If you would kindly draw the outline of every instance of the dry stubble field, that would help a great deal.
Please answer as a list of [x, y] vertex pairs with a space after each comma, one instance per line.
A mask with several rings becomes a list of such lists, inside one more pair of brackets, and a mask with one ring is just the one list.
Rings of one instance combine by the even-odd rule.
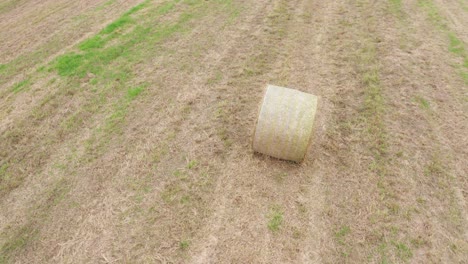
[[[468, 0], [337, 0], [333, 1], [311, 0], [84, 0], [0, 0], [0, 263], [468, 263], [468, 164]], [[250, 141], [264, 85], [269, 83], [295, 88], [321, 96], [323, 101], [311, 154], [301, 166], [252, 153]]]

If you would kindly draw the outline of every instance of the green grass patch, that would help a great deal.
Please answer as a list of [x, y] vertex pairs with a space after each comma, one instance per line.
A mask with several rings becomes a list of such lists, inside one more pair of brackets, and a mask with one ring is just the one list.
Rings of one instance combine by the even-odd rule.
[[[76, 76], [83, 77], [88, 72], [95, 73], [101, 64], [106, 63], [105, 59], [96, 52], [93, 54], [87, 54], [86, 51], [102, 49], [108, 43], [119, 35], [116, 31], [130, 25], [136, 24], [137, 20], [130, 16], [147, 6], [150, 1], [148, 0], [132, 8], [125, 13], [118, 19], [110, 24], [102, 30], [102, 32], [78, 44], [78, 48], [86, 53], [70, 52], [57, 58], [54, 62], [50, 70], [56, 70], [62, 76]], [[38, 64], [43, 58], [45, 54], [62, 46], [62, 40], [58, 38], [52, 38], [47, 44], [42, 46], [35, 52], [22, 55], [5, 65], [5, 70], [0, 70], [1, 75], [0, 84], [7, 82], [7, 77], [23, 70], [31, 65]], [[116, 1], [112, 0], [97, 8], [101, 9], [108, 5], [112, 4]], [[112, 49], [107, 52], [112, 53], [117, 49]], [[87, 67], [91, 68], [88, 71]]]
[[33, 225], [27, 225], [18, 229], [15, 234], [8, 238], [5, 242], [0, 249], [0, 264], [7, 263], [11, 263], [11, 257], [18, 251], [26, 247], [37, 235], [38, 231], [31, 226]]
[[126, 12], [125, 12], [123, 16], [128, 16], [133, 14], [144, 8], [151, 0], [145, 0], [145, 1], [133, 7], [129, 10]]
[[136, 6], [128, 11], [118, 19], [105, 27], [101, 32], [94, 36], [89, 38], [78, 44], [78, 48], [82, 51], [81, 53], [71, 52], [58, 57], [53, 68], [56, 69], [60, 76], [74, 76], [83, 77], [88, 73], [99, 74], [103, 68], [116, 59], [122, 56], [126, 56], [129, 49], [143, 39], [150, 29], [150, 28], [143, 29], [139, 27], [128, 33], [129, 38], [123, 38], [115, 46], [105, 47], [108, 42], [119, 36], [113, 32], [131, 24], [135, 24], [135, 20], [130, 17], [130, 15], [142, 9], [150, 1], [146, 1]]
[[84, 56], [80, 54], [72, 53], [68, 54], [65, 54], [57, 58], [57, 62], [55, 66], [56, 70], [57, 70], [59, 75], [62, 76], [80, 75], [84, 76], [85, 71], [78, 72], [78, 68], [82, 65], [84, 60]]
[[[67, 54], [61, 57], [55, 65], [59, 75], [67, 77], [83, 77], [90, 73], [96, 76], [92, 80], [95, 86], [115, 80], [118, 89], [122, 89], [125, 83], [131, 76], [132, 65], [140, 61], [160, 42], [174, 34], [191, 30], [185, 25], [192, 19], [203, 14], [201, 9], [195, 6], [197, 13], [190, 9], [182, 13], [173, 23], [158, 23], [155, 27], [155, 17], [168, 12], [173, 9], [179, 0], [173, 0], [152, 9], [150, 13], [154, 18], [150, 19], [140, 25], [136, 25], [133, 29], [121, 35], [113, 33], [107, 35], [100, 33], [95, 37], [89, 39], [81, 44], [82, 52]], [[127, 89], [124, 97], [120, 99], [114, 104], [113, 109], [106, 119], [103, 125], [97, 129], [93, 136], [86, 142], [86, 150], [91, 160], [101, 153], [113, 134], [120, 131], [120, 125], [125, 119], [131, 101], [144, 91], [144, 86]], [[104, 91], [110, 92], [109, 87], [103, 91], [96, 89], [96, 93], [103, 95], [95, 103], [102, 105], [107, 100]], [[138, 8], [125, 14], [129, 15], [139, 10], [144, 6], [139, 6]], [[110, 39], [115, 39], [113, 46], [106, 45]], [[109, 67], [110, 64], [118, 65], [117, 69]], [[134, 18], [135, 23], [142, 20]], [[200, 0], [196, 3], [205, 3]]]
[[[117, 29], [121, 29], [130, 25], [136, 24], [136, 20], [129, 16], [145, 7], [149, 0], [145, 2], [131, 9], [118, 19], [107, 26], [96, 35], [81, 42], [78, 47], [82, 52], [71, 52], [58, 57], [53, 67], [60, 76], [72, 76], [83, 77], [90, 73], [96, 75], [100, 74], [110, 63], [121, 57], [129, 58], [134, 56], [132, 48], [137, 45], [141, 45], [158, 42], [183, 29], [182, 25], [194, 17], [192, 13], [183, 13], [177, 23], [167, 24], [154, 27], [150, 26], [146, 27], [137, 25], [129, 32], [124, 35], [115, 34]], [[173, 9], [178, 0], [174, 0], [163, 4], [156, 9], [155, 16], [163, 15]], [[116, 45], [107, 46], [108, 42], [117, 38], [119, 40]]]
[[[387, 108], [380, 76], [379, 57], [377, 46], [378, 40], [370, 33], [362, 38], [362, 47], [358, 54], [356, 62], [360, 73], [364, 92], [364, 100], [362, 109], [358, 121], [362, 121], [367, 128], [363, 134], [369, 153], [372, 158], [369, 167], [371, 174], [377, 176], [375, 181], [380, 200], [379, 205], [380, 209], [375, 213], [370, 221], [369, 232], [373, 232], [377, 236], [380, 241], [374, 243], [380, 263], [388, 263], [389, 257], [393, 254], [398, 255], [397, 250], [389, 245], [386, 236], [387, 232], [395, 236], [396, 229], [382, 223], [392, 222], [402, 209], [395, 197], [391, 180], [388, 177], [388, 170], [390, 161], [388, 148], [389, 142], [385, 119]], [[350, 252], [352, 244], [346, 243], [346, 236], [352, 231], [345, 226], [338, 230], [335, 235], [337, 242], [345, 249], [344, 253]]]
[[421, 109], [425, 109], [426, 110], [430, 108], [430, 102], [425, 99], [419, 96], [418, 95], [415, 99], [415, 100], [418, 104]]
[[213, 85], [217, 83], [222, 80], [223, 76], [221, 72], [219, 71], [217, 72], [216, 72], [215, 76], [212, 77], [207, 80], [207, 84], [209, 85]]
[[[377, 60], [376, 40], [369, 35], [365, 40], [363, 48], [360, 51], [356, 63], [362, 67], [360, 71], [365, 95], [362, 113], [362, 119], [367, 127], [367, 131], [366, 136], [368, 141], [368, 147], [373, 159], [368, 167], [379, 176], [383, 178], [386, 174], [386, 158], [388, 146], [387, 134], [383, 117], [385, 113], [385, 102], [382, 91]], [[385, 186], [380, 179], [376, 184], [381, 193], [386, 193]]]
[[426, 12], [428, 16], [430, 21], [435, 25], [441, 29], [446, 30], [447, 30], [447, 26], [444, 19], [440, 14], [437, 8], [432, 0], [418, 0], [418, 2], [419, 6], [423, 8]]
[[113, 32], [119, 28], [121, 28], [125, 25], [133, 22], [133, 21], [129, 16], [125, 15], [124, 16], [118, 19], [107, 26], [99, 33], [102, 34], [109, 34]]
[[153, 190], [151, 184], [152, 176], [149, 174], [141, 176], [127, 178], [126, 182], [129, 189], [132, 193], [132, 199], [138, 204], [139, 204], [145, 200], [147, 194], [151, 192]]
[[83, 51], [88, 51], [86, 50], [94, 49], [103, 48], [105, 44], [105, 40], [99, 35], [97, 35], [95, 36], [90, 38], [86, 40], [79, 44], [79, 49]]
[[418, 0], [418, 3], [426, 12], [430, 21], [440, 29], [447, 34], [449, 41], [449, 45], [448, 50], [453, 53], [459, 56], [463, 60], [461, 67], [457, 70], [465, 83], [468, 83], [468, 54], [466, 51], [465, 43], [461, 39], [457, 37], [455, 33], [451, 31], [447, 25], [446, 20], [439, 12], [436, 6], [432, 0]]
[[133, 100], [134, 99], [144, 90], [144, 86], [139, 86], [137, 87], [128, 89], [127, 92], [127, 97], [129, 100]]
[[340, 244], [344, 245], [345, 243], [345, 238], [350, 232], [351, 234], [351, 230], [349, 226], [343, 226], [335, 233], [335, 237]]
[[283, 222], [283, 213], [281, 209], [278, 207], [276, 206], [272, 208], [269, 215], [269, 220], [267, 225], [270, 230], [274, 232], [278, 231]]
[[449, 51], [457, 55], [462, 58], [463, 61], [461, 66], [459, 69], [459, 73], [462, 78], [464, 82], [468, 84], [468, 53], [465, 46], [465, 43], [460, 39], [452, 32], [448, 32], [449, 44]]
[[190, 196], [186, 195], [185, 195], [181, 197], [180, 202], [182, 204], [186, 204], [190, 203], [191, 199]]
[[383, 242], [379, 244], [377, 248], [377, 251], [380, 256], [380, 262], [378, 263], [385, 264], [389, 264], [388, 257], [387, 258], [388, 252], [388, 247], [387, 243]]
[[458, 38], [454, 33], [450, 32], [449, 32], [448, 36], [450, 41], [449, 47], [449, 51], [451, 52], [465, 57], [466, 56], [465, 49], [463, 41]]
[[130, 16], [135, 13], [146, 7], [146, 6], [149, 2], [149, 0], [147, 0], [142, 3], [135, 6], [131, 8], [120, 17], [120, 18], [106, 26], [103, 30], [101, 30], [100, 34], [108, 34], [113, 32], [118, 29], [123, 27], [128, 24], [133, 23], [134, 21]]
[[[464, 82], [468, 84], [468, 71], [460, 71], [460, 73]], [[468, 59], [466, 62], [467, 64], [468, 65]], [[467, 69], [468, 67], [467, 65]], [[467, 99], [466, 101], [468, 101]]]
[[106, 119], [105, 124], [103, 130], [103, 135], [107, 135], [117, 131], [116, 130], [117, 125], [121, 123], [124, 119], [127, 113], [127, 105], [118, 105], [113, 113]]
[[344, 226], [338, 230], [335, 234], [335, 235], [337, 238], [341, 238], [345, 236], [351, 232], [351, 230], [349, 226]]
[[368, 43], [366, 47], [361, 51], [360, 60], [364, 65], [369, 65], [362, 73], [362, 80], [365, 87], [364, 113], [368, 129], [368, 136], [370, 137], [371, 143], [370, 149], [372, 152], [375, 160], [373, 161], [372, 166], [381, 177], [385, 174], [384, 165], [384, 158], [387, 152], [388, 143], [387, 142], [387, 137], [383, 117], [385, 109], [385, 101], [383, 97], [380, 82], [379, 71], [376, 65], [374, 66], [376, 58], [376, 48], [374, 44]]
[[179, 169], [175, 170], [172, 174], [174, 176], [178, 178], [184, 178], [185, 176], [185, 172]]
[[392, 242], [392, 243], [395, 247], [396, 248], [398, 257], [403, 260], [407, 260], [411, 258], [413, 255], [411, 250], [406, 244], [399, 242]]
[[129, 46], [125, 44], [121, 44], [114, 46], [97, 50], [91, 50], [83, 54], [73, 53], [65, 54], [59, 57], [54, 67], [57, 71], [60, 76], [73, 76], [84, 77], [88, 73], [92, 73], [96, 75], [102, 72], [103, 68], [121, 56], [126, 56]]
[[[86, 90], [91, 92], [86, 97], [86, 103], [77, 112], [76, 118], [71, 117], [73, 113], [62, 118], [67, 121], [60, 131], [60, 136], [68, 136], [78, 128], [88, 124], [88, 120], [98, 112], [106, 117], [100, 125], [94, 129], [90, 138], [85, 144], [86, 152], [79, 161], [88, 162], [93, 160], [105, 151], [107, 144], [117, 133], [122, 131], [122, 125], [129, 111], [131, 102], [143, 93], [145, 85], [138, 87], [131, 87], [134, 68], [135, 64], [147, 61], [152, 57], [160, 55], [154, 49], [158, 44], [174, 34], [181, 32], [188, 32], [191, 28], [186, 24], [191, 20], [206, 13], [210, 2], [200, 1], [205, 6], [183, 7], [181, 16], [170, 17], [168, 22], [160, 22], [154, 11], [160, 8], [164, 7], [160, 13], [170, 12], [179, 1], [175, 0], [168, 3], [153, 7], [145, 16], [138, 14], [133, 18], [136, 25], [129, 30], [125, 30], [125, 34], [119, 34], [111, 33], [104, 36], [99, 34], [81, 43], [80, 50], [64, 54], [47, 66], [47, 72], [40, 73], [44, 75], [55, 70], [62, 78], [57, 78], [57, 85], [60, 89], [37, 107], [40, 111], [34, 114], [34, 120], [40, 121], [55, 108], [51, 105], [58, 104], [65, 95], [78, 93]], [[0, 196], [19, 186], [24, 179], [15, 168], [20, 164], [15, 164], [10, 169], [4, 168], [0, 186]], [[83, 77], [92, 72], [94, 85], [90, 87], [82, 81], [74, 77]], [[53, 133], [49, 139], [54, 140], [58, 137], [59, 133]], [[5, 139], [13, 142], [16, 138], [9, 138], [5, 135]], [[10, 66], [15, 64], [9, 62], [7, 70], [10, 71]], [[20, 134], [19, 138], [24, 136]]]
[[26, 86], [30, 84], [30, 80], [28, 79], [24, 79], [26, 80], [23, 80], [19, 82], [12, 86], [11, 90], [13, 93], [18, 93], [23, 90], [24, 90]]
[[179, 248], [182, 250], [186, 250], [188, 249], [190, 245], [189, 241], [185, 240], [181, 241], [179, 244]]
[[430, 178], [430, 180], [440, 188], [440, 192], [435, 194], [438, 198], [448, 202], [448, 206], [446, 206], [446, 212], [440, 216], [455, 226], [459, 231], [463, 230], [463, 215], [455, 193], [452, 189], [449, 188], [453, 183], [454, 176], [451, 173], [446, 162], [443, 160], [439, 153], [435, 153], [432, 158], [430, 162], [425, 166], [424, 173], [425, 176]]
[[2, 179], [6, 174], [6, 172], [9, 166], [7, 165], [9, 164], [2, 164], [4, 165], [0, 166], [0, 179]]
[[424, 174], [427, 176], [439, 176], [444, 174], [445, 170], [442, 163], [438, 157], [436, 156], [434, 156], [429, 164], [425, 167]]
[[[154, 48], [160, 42], [177, 33], [183, 33], [190, 30], [187, 23], [197, 17], [204, 15], [209, 6], [205, 1], [196, 0], [190, 4], [194, 7], [181, 6], [185, 10], [170, 22], [158, 23], [158, 16], [171, 12], [180, 0], [171, 0], [154, 7], [146, 14], [126, 19], [131, 15], [144, 8], [149, 1], [144, 2], [128, 11], [120, 18], [109, 25], [98, 34], [82, 42], [77, 47], [81, 50], [62, 55], [56, 59], [49, 70], [56, 70], [59, 75], [65, 77], [65, 81], [78, 86], [81, 81], [73, 78], [94, 75], [89, 84], [93, 85], [92, 91], [96, 96], [86, 105], [83, 117], [100, 109], [99, 105], [105, 105], [109, 101], [110, 95], [120, 91], [127, 86], [132, 74], [133, 65], [140, 62], [149, 56], [154, 56]], [[100, 154], [115, 133], [121, 131], [121, 124], [125, 119], [131, 101], [144, 91], [144, 86], [123, 90], [123, 96], [114, 103], [102, 125], [98, 127], [86, 143], [87, 161], [91, 161]], [[117, 30], [125, 28], [125, 34], [117, 34]], [[71, 126], [64, 125], [66, 130]]]
[[168, 2], [158, 7], [155, 12], [158, 15], [163, 15], [169, 13], [174, 7], [177, 2], [179, 2], [180, 1], [175, 1], [173, 2]]
[[196, 160], [192, 160], [187, 164], [187, 168], [189, 169], [193, 169], [197, 167], [198, 163]]

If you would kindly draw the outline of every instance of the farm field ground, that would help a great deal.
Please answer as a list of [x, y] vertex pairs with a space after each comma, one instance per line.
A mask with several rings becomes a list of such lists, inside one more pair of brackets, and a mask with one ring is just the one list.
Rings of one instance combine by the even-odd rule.
[[[0, 0], [0, 263], [468, 263], [468, 0], [333, 0], [93, 0]], [[299, 165], [252, 153], [251, 138], [264, 87], [267, 83], [289, 87], [321, 96], [322, 102], [310, 155]]]

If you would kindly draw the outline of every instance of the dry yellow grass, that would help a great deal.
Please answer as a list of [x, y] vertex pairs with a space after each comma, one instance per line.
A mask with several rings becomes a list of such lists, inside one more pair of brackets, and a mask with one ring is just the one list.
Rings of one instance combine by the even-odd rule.
[[[11, 40], [0, 42], [1, 65], [0, 105], [0, 263], [166, 263], [463, 263], [467, 258], [467, 207], [467, 87], [458, 71], [460, 56], [450, 51], [447, 35], [437, 27], [419, 1], [351, 1], [287, 0], [235, 1], [173, 0], [137, 2], [117, 1], [84, 1], [22, 1], [0, 4], [0, 22], [15, 25], [0, 34], [11, 36], [18, 43], [38, 42], [28, 48], [12, 49]], [[265, 82], [294, 87], [323, 98], [322, 112], [317, 121], [317, 135], [312, 155], [299, 165], [254, 154], [251, 148], [251, 137]], [[459, 40], [466, 41], [466, 17], [460, 1], [434, 1], [433, 6], [449, 30], [455, 32]], [[46, 49], [51, 28], [67, 43]], [[9, 66], [16, 56], [37, 55], [18, 68]], [[27, 28], [30, 17], [41, 19], [35, 31]], [[81, 15], [85, 28], [69, 21], [69, 17]], [[37, 3], [43, 7], [63, 4], [63, 8], [34, 8]], [[102, 17], [95, 25], [92, 18]], [[49, 15], [43, 10], [56, 10]]]

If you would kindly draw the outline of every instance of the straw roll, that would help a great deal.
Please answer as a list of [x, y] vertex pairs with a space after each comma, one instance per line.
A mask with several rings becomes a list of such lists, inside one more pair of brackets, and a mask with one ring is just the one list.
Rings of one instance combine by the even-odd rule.
[[253, 150], [276, 158], [298, 162], [302, 162], [305, 157], [310, 141], [312, 134], [315, 115], [317, 110], [318, 98], [314, 95], [287, 88], [270, 85], [268, 85], [261, 106], [253, 138]]

